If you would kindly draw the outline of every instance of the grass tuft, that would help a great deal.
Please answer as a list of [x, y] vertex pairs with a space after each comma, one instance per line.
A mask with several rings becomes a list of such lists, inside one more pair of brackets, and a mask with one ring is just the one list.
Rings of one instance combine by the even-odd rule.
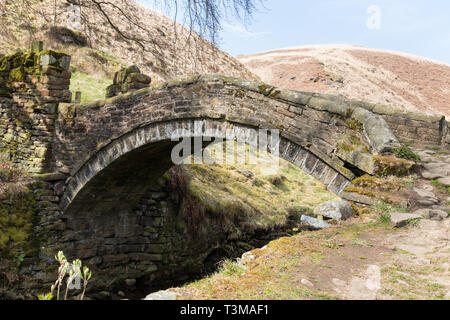
[[221, 261], [219, 269], [219, 273], [224, 275], [227, 276], [232, 276], [239, 275], [243, 274], [246, 270], [246, 268], [240, 265], [236, 262], [228, 259]]

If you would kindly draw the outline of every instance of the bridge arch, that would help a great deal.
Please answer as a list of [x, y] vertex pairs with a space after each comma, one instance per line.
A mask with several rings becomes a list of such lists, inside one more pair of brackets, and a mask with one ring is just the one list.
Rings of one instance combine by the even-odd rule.
[[[63, 211], [72, 208], [80, 208], [85, 205], [104, 202], [112, 204], [114, 200], [122, 205], [141, 194], [137, 188], [124, 188], [134, 184], [144, 190], [145, 179], [138, 180], [146, 175], [151, 181], [172, 165], [169, 155], [175, 143], [171, 139], [178, 130], [183, 132], [182, 136], [224, 138], [228, 130], [235, 131], [237, 137], [246, 138], [256, 129], [277, 129], [280, 133], [280, 156], [318, 179], [330, 190], [339, 195], [355, 175], [335, 153], [340, 138], [346, 135], [357, 135], [367, 143], [373, 155], [388, 150], [399, 143], [383, 119], [367, 110], [355, 101], [337, 100], [328, 100], [321, 96], [275, 88], [260, 83], [216, 75], [205, 75], [166, 83], [85, 105], [60, 106], [53, 147], [53, 170], [71, 172], [59, 205]], [[124, 196], [123, 201], [117, 201], [122, 198], [113, 195], [108, 182], [117, 188], [116, 193]], [[153, 160], [146, 164], [141, 161], [145, 158]]]
[[[236, 141], [249, 144], [257, 147], [256, 128], [250, 124], [234, 123], [226, 120], [202, 119], [180, 119], [170, 121], [158, 122], [133, 130], [112, 141], [97, 152], [83, 164], [69, 180], [66, 190], [61, 201], [61, 207], [63, 211], [89, 211], [108, 210], [127, 205], [131, 206], [137, 202], [140, 196], [145, 194], [146, 186], [151, 185], [151, 179], [156, 180], [173, 165], [170, 155], [173, 148], [178, 142], [173, 138], [187, 138], [202, 137], [205, 142], [214, 139], [226, 140], [231, 131]], [[297, 166], [321, 182], [331, 191], [339, 195], [345, 187], [349, 185], [353, 174], [333, 163], [332, 159], [307, 145], [303, 140], [281, 132], [279, 139], [279, 157]]]

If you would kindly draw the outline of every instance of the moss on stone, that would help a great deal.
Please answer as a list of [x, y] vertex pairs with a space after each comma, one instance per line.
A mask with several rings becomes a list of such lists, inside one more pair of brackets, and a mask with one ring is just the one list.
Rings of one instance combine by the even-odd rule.
[[27, 256], [33, 256], [39, 248], [39, 243], [33, 228], [39, 220], [36, 207], [36, 196], [29, 188], [24, 187], [22, 183], [14, 182], [21, 179], [20, 175], [22, 175], [21, 171], [11, 166], [2, 166], [2, 178], [1, 185], [4, 190], [0, 195], [0, 256], [10, 258], [20, 253], [24, 253]]
[[374, 190], [370, 188], [364, 188], [353, 186], [351, 186], [346, 188], [342, 191], [345, 193], [354, 193], [372, 198], [374, 199], [381, 200], [387, 203], [402, 207], [406, 207], [405, 206], [407, 202], [404, 198], [396, 196], [396, 195], [391, 192], [386, 192]]
[[346, 151], [357, 151], [362, 153], [366, 153], [370, 152], [368, 147], [358, 136], [354, 135], [344, 135], [339, 139], [338, 143], [338, 147], [343, 150]]
[[11, 71], [9, 76], [11, 81], [16, 82], [21, 82], [25, 80], [25, 74], [24, 67], [22, 66], [19, 67], [11, 70]]
[[34, 65], [39, 65], [42, 56], [47, 55], [51, 56], [51, 57], [55, 58], [55, 62], [49, 64], [49, 66], [50, 66], [59, 71], [63, 71], [64, 69], [59, 63], [60, 59], [68, 55], [62, 52], [51, 50], [43, 50], [35, 55]]
[[363, 131], [363, 124], [360, 122], [356, 120], [351, 118], [347, 118], [345, 121], [346, 123], [349, 127], [350, 128], [356, 131], [361, 132]]
[[258, 91], [263, 94], [267, 96], [271, 94], [274, 89], [274, 88], [275, 87], [264, 84], [260, 84], [258, 87]]
[[397, 192], [403, 189], [407, 188], [397, 180], [399, 179], [395, 177], [383, 178], [383, 179], [376, 177], [368, 175], [363, 176], [358, 178], [352, 181], [352, 184], [356, 187], [371, 190], [375, 190], [383, 192]]
[[40, 69], [39, 60], [37, 59], [37, 55], [31, 52], [23, 52], [19, 51], [11, 55], [5, 56], [0, 57], [0, 78], [4, 78], [0, 83], [0, 96], [9, 96], [13, 90], [11, 86], [11, 82], [22, 82], [26, 80], [28, 75], [32, 76], [40, 73]]
[[387, 176], [391, 175], [400, 177], [405, 176], [410, 174], [415, 164], [413, 161], [398, 158], [391, 156], [386, 156], [374, 155], [372, 157], [375, 162], [376, 168], [375, 174], [379, 176]]

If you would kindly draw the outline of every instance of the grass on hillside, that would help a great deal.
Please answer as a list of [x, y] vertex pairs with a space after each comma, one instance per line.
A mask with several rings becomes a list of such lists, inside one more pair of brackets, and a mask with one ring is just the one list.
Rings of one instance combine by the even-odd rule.
[[88, 102], [101, 99], [105, 99], [106, 87], [112, 84], [112, 79], [109, 79], [104, 76], [96, 75], [91, 75], [81, 72], [76, 71], [72, 73], [70, 89], [73, 93], [73, 97], [75, 97], [75, 92], [80, 90], [82, 94], [81, 98], [81, 102]]
[[[241, 221], [243, 226], [247, 229], [253, 230], [278, 226], [285, 224], [290, 214], [298, 214], [311, 211], [317, 206], [326, 201], [340, 199], [326, 188], [323, 184], [297, 167], [280, 158], [279, 167], [271, 166], [279, 160], [275, 156], [265, 153], [259, 160], [259, 164], [250, 164], [248, 160], [244, 162], [244, 152], [235, 152], [235, 164], [216, 164], [210, 165], [196, 164], [183, 166], [190, 179], [190, 193], [202, 202], [208, 211], [218, 213], [225, 213], [232, 216], [232, 220]], [[237, 143], [229, 142], [225, 144], [228, 149]], [[246, 151], [255, 153], [254, 149], [246, 146]], [[206, 149], [212, 153], [211, 148]]]

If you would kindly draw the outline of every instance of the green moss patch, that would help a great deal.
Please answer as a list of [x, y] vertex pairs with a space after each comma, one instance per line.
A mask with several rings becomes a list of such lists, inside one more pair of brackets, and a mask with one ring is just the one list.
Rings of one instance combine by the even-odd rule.
[[419, 156], [411, 150], [411, 149], [408, 144], [403, 144], [398, 148], [396, 148], [391, 151], [399, 158], [410, 160], [416, 162], [420, 162], [421, 160]]
[[38, 219], [36, 213], [36, 199], [35, 194], [25, 186], [31, 181], [29, 176], [23, 171], [5, 163], [0, 163], [0, 256], [12, 258], [22, 253], [29, 257], [38, 248], [33, 228]]
[[375, 174], [379, 176], [387, 176], [391, 175], [400, 177], [405, 176], [411, 174], [413, 168], [415, 164], [414, 162], [407, 160], [398, 158], [391, 156], [384, 156], [376, 155], [372, 157], [375, 162], [377, 168]]
[[391, 192], [379, 191], [372, 189], [368, 188], [364, 188], [353, 186], [351, 186], [344, 189], [344, 192], [350, 193], [354, 193], [372, 198], [375, 200], [381, 200], [387, 203], [402, 207], [406, 207], [407, 203], [406, 199], [400, 196], [396, 195]]
[[343, 135], [338, 142], [338, 147], [343, 150], [346, 151], [356, 151], [362, 153], [368, 153], [369, 151], [367, 144], [362, 141], [362, 139], [355, 135]]
[[402, 184], [400, 180], [396, 177], [392, 176], [387, 178], [382, 179], [368, 175], [363, 176], [358, 178], [351, 182], [356, 187], [371, 190], [375, 190], [383, 192], [397, 192], [402, 190], [407, 189], [404, 184]]

